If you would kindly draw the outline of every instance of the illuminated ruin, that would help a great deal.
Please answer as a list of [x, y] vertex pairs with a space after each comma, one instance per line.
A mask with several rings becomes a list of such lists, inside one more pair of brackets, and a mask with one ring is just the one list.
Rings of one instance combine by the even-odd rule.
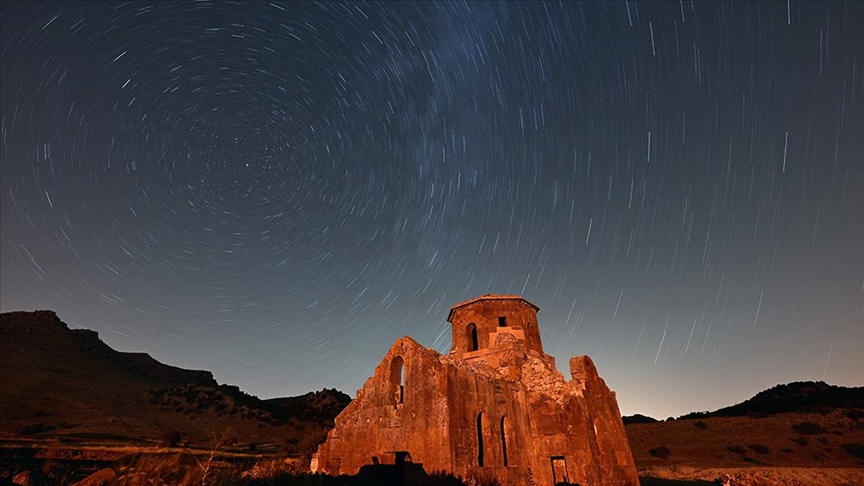
[[573, 483], [596, 485], [639, 485], [638, 478], [614, 393], [605, 386], [589, 356], [571, 357], [569, 382], [557, 369], [554, 358], [544, 353], [536, 317], [539, 308], [521, 297], [510, 295], [485, 295], [453, 306], [447, 319], [452, 325], [452, 350], [444, 356], [406, 336], [396, 341], [353, 401], [336, 419], [336, 425], [312, 459], [312, 470], [333, 475], [357, 475], [364, 466], [380, 465], [403, 469], [408, 462], [426, 472], [441, 472], [454, 475], [470, 483], [514, 485]]

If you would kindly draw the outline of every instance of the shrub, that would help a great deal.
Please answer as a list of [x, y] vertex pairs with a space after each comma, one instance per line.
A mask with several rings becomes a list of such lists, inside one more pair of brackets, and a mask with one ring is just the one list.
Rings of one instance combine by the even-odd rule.
[[49, 459], [43, 463], [41, 468], [41, 472], [50, 478], [58, 474], [62, 469], [62, 465], [54, 460]]
[[825, 429], [820, 425], [816, 423], [810, 422], [804, 422], [791, 425], [792, 430], [802, 435], [817, 435], [826, 433]]
[[699, 421], [694, 422], [694, 427], [700, 430], [704, 430], [708, 428], [707, 424], [703, 421], [699, 420]]
[[22, 427], [18, 432], [22, 435], [29, 435], [36, 434], [45, 430], [44, 424], [40, 423], [34, 423]]
[[844, 451], [848, 454], [859, 459], [864, 460], [864, 445], [860, 444], [852, 443], [848, 443], [841, 446]]
[[727, 450], [735, 454], [742, 455], [742, 456], [746, 454], [746, 451], [743, 446], [739, 445], [735, 444], [737, 445], [731, 445], [727, 446]]
[[749, 445], [749, 447], [752, 451], [758, 454], [767, 454], [770, 452], [769, 451], [768, 447], [762, 444], [753, 444]]
[[163, 437], [163, 445], [167, 447], [175, 447], [179, 444], [182, 439], [182, 432], [175, 430], [173, 430], [166, 433]]
[[860, 409], [850, 409], [845, 412], [846, 417], [847, 417], [852, 420], [858, 420], [864, 418], [864, 410]]
[[664, 446], [659, 447], [655, 448], [649, 450], [649, 454], [654, 457], [659, 458], [666, 458], [671, 455], [671, 451], [668, 447]]
[[799, 445], [800, 446], [804, 446], [808, 445], [808, 441], [806, 438], [802, 437], [799, 437], [790, 439], [793, 442]]

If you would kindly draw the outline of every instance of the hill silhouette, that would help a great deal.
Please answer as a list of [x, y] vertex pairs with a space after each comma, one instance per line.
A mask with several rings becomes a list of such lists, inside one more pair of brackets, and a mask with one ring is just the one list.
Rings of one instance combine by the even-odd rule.
[[[93, 330], [69, 329], [53, 311], [0, 313], [0, 439], [7, 439], [0, 479], [8, 478], [22, 470], [40, 472], [47, 464], [62, 465], [72, 473], [52, 473], [59, 478], [79, 477], [88, 466], [111, 467], [120, 473], [153, 469], [158, 461], [177, 460], [164, 470], [169, 471], [198, 468], [189, 451], [206, 449], [214, 433], [228, 439], [225, 451], [268, 451], [281, 458], [271, 472], [243, 481], [252, 484], [331, 484], [348, 479], [284, 473], [283, 455], [304, 457], [295, 463], [301, 472], [308, 467], [308, 455], [322, 441], [337, 415], [351, 400], [339, 391], [326, 389], [301, 396], [261, 400], [231, 385], [218, 384], [210, 372], [184, 369], [163, 364], [144, 353], [121, 353], [104, 344]], [[771, 466], [776, 474], [793, 474], [783, 467], [803, 468], [791, 476], [758, 484], [846, 484], [858, 484], [864, 456], [864, 387], [841, 387], [819, 382], [795, 382], [770, 388], [740, 403], [711, 412], [696, 412], [665, 422], [641, 415], [623, 418], [640, 475], [693, 480], [698, 469], [700, 479], [715, 480], [722, 472], [747, 477], [740, 468]], [[108, 449], [79, 463], [67, 457], [69, 444], [89, 440], [117, 441], [115, 453]], [[133, 466], [124, 465], [121, 450], [131, 443], [140, 443], [142, 451], [155, 444], [192, 447], [176, 450], [170, 457], [158, 446], [151, 455], [135, 456]], [[393, 471], [375, 467], [353, 479], [359, 484], [374, 483]], [[34, 450], [20, 444], [41, 442], [40, 459], [35, 459]], [[239, 474], [240, 463], [225, 468], [224, 474]], [[434, 484], [452, 484], [439, 477]], [[47, 441], [18, 441], [22, 437]]]
[[635, 424], [645, 424], [656, 423], [660, 421], [652, 417], [639, 414], [635, 414], [630, 416], [623, 416], [622, 419], [624, 425]]
[[[677, 420], [691, 420], [715, 417], [756, 417], [789, 413], [809, 413], [828, 414], [839, 410], [846, 411], [853, 416], [859, 415], [864, 416], [864, 387], [846, 387], [827, 384], [821, 381], [803, 381], [778, 385], [760, 392], [743, 402], [713, 411], [692, 412], [678, 417]], [[662, 421], [652, 417], [639, 414], [621, 417], [625, 425], [658, 423]]]
[[335, 417], [350, 400], [349, 396], [334, 390], [324, 390], [297, 397], [262, 400], [243, 392], [236, 386], [218, 384], [210, 372], [184, 369], [161, 363], [144, 353], [118, 352], [101, 341], [95, 331], [70, 328], [52, 311], [0, 313], [0, 352], [2, 359], [0, 370], [0, 434], [7, 436], [26, 435], [38, 437], [97, 438], [131, 441], [163, 441], [170, 434], [174, 443], [204, 443], [215, 433], [231, 432], [233, 442], [275, 445], [290, 453], [313, 448], [331, 426]]
[[680, 416], [678, 420], [684, 420], [714, 417], [728, 417], [761, 416], [788, 413], [815, 413], [826, 414], [839, 409], [847, 410], [864, 409], [864, 387], [846, 387], [827, 384], [823, 382], [802, 381], [779, 385], [758, 393], [753, 397], [735, 405], [722, 408], [712, 412], [694, 412]]

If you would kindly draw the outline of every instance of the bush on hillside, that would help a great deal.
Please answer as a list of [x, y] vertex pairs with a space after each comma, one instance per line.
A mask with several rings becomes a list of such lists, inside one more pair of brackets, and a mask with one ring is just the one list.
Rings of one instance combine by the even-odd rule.
[[668, 447], [664, 446], [659, 447], [655, 448], [649, 450], [649, 454], [653, 457], [660, 458], [666, 458], [671, 455], [671, 451]]

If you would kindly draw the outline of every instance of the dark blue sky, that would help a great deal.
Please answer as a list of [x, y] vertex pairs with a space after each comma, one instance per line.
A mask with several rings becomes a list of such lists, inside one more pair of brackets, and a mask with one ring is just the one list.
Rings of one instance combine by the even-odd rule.
[[730, 405], [774, 384], [798, 380], [864, 385], [864, 4], [857, 2], [630, 2], [606, 3], [316, 3], [142, 2], [2, 3], [2, 141], [2, 311], [53, 309], [71, 326], [95, 329], [115, 349], [147, 352], [170, 365], [213, 370], [217, 379], [262, 397], [293, 395], [331, 386], [354, 394], [395, 339], [406, 334], [445, 353], [450, 347], [449, 306], [484, 293], [518, 293], [542, 308], [539, 317], [545, 347], [565, 370], [568, 357], [588, 353], [617, 395], [623, 412], [666, 416]]

